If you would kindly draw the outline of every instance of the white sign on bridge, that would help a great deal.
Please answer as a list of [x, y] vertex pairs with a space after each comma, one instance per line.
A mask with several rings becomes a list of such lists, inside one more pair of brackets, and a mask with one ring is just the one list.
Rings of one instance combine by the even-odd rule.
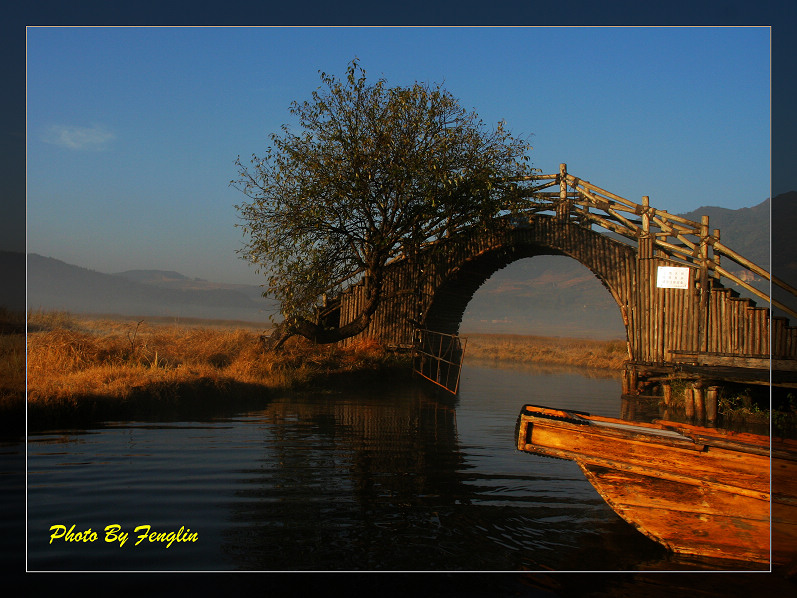
[[657, 288], [664, 288], [689, 289], [689, 267], [671, 267], [659, 266], [657, 270]]

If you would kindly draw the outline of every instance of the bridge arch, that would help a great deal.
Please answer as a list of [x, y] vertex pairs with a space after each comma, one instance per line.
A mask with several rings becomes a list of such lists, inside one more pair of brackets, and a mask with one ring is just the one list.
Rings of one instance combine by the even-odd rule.
[[[497, 271], [520, 259], [542, 255], [561, 255], [573, 258], [592, 272], [610, 293], [620, 309], [629, 342], [634, 343], [629, 329], [633, 289], [636, 283], [636, 248], [572, 222], [561, 222], [554, 216], [538, 214], [520, 220], [514, 219], [490, 231], [470, 231], [434, 244], [421, 252], [416, 260], [399, 260], [390, 267], [387, 277], [385, 299], [363, 335], [375, 337], [391, 345], [411, 345], [415, 328], [423, 328], [449, 334], [457, 334], [465, 309], [478, 288]], [[356, 315], [360, 300], [360, 286], [355, 284], [341, 299], [341, 323]]]
[[[559, 173], [528, 176], [528, 202], [521, 216], [501, 219], [488, 229], [476, 227], [421, 248], [415, 256], [394, 261], [387, 269], [383, 300], [361, 337], [373, 337], [390, 346], [412, 346], [418, 327], [449, 334], [457, 333], [464, 312], [475, 291], [496, 271], [521, 258], [542, 255], [565, 255], [577, 260], [601, 281], [618, 305], [626, 331], [629, 353], [626, 371], [630, 391], [639, 372], [654, 378], [662, 371], [721, 366], [755, 372], [762, 379], [772, 371], [794, 371], [797, 360], [797, 329], [784, 317], [770, 317], [769, 304], [797, 318], [797, 311], [747, 282], [759, 277], [797, 297], [797, 291], [720, 242], [719, 230], [711, 231], [706, 215], [698, 222], [651, 207], [647, 195], [639, 205], [569, 174], [562, 163]], [[342, 326], [361, 314], [365, 295], [361, 283], [352, 285], [340, 295], [338, 321]], [[725, 279], [764, 300], [761, 306], [722, 284]], [[676, 274], [677, 282], [659, 283], [659, 273]], [[558, 185], [559, 191], [545, 191]]]
[[[463, 255], [462, 263], [452, 269], [437, 288], [427, 307], [425, 319], [421, 323], [424, 328], [449, 334], [457, 334], [467, 307], [476, 292], [493, 274], [519, 260], [546, 255], [566, 256], [575, 260], [584, 266], [598, 279], [614, 300], [621, 315], [628, 312], [628, 293], [622, 281], [634, 282], [634, 249], [601, 234], [565, 223], [563, 231], [553, 222], [541, 222], [538, 215], [535, 222], [522, 225], [496, 239], [496, 246], [472, 255]], [[572, 244], [573, 235], [582, 233], [586, 232], [579, 243]], [[569, 230], [571, 226], [580, 230]], [[627, 324], [627, 317], [622, 320]]]

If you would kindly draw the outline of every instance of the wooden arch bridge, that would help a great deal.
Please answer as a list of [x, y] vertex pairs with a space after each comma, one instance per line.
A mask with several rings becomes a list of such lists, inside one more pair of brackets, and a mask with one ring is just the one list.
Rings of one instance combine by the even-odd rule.
[[[392, 346], [409, 347], [416, 342], [419, 329], [456, 337], [462, 316], [475, 291], [496, 271], [521, 258], [547, 254], [571, 256], [592, 271], [614, 297], [625, 323], [628, 358], [623, 390], [631, 395], [659, 377], [676, 373], [709, 385], [714, 378], [730, 381], [770, 383], [797, 386], [797, 328], [790, 325], [787, 317], [774, 317], [770, 310], [770, 294], [759, 287], [781, 287], [791, 299], [797, 296], [796, 290], [720, 242], [720, 230], [710, 230], [707, 215], [699, 223], [652, 207], [645, 196], [639, 205], [569, 174], [564, 163], [558, 173], [537, 175], [523, 179], [530, 183], [528, 205], [520, 216], [504, 217], [494, 232], [466, 231], [426, 246], [414, 260], [398, 259], [389, 266], [383, 302], [361, 337], [372, 337]], [[346, 324], [356, 316], [364, 299], [362, 283], [353, 284], [339, 297], [339, 324]], [[797, 311], [784, 303], [772, 301], [772, 306], [795, 319]], [[745, 298], [727, 284], [744, 289], [759, 300]]]

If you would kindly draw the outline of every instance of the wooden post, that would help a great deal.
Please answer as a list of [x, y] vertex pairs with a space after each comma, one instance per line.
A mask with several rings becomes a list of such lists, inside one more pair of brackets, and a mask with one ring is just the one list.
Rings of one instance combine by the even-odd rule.
[[621, 419], [625, 420], [629, 420], [633, 419], [634, 407], [633, 408], [634, 399], [631, 399], [624, 395], [621, 399]]
[[638, 376], [635, 364], [627, 364], [622, 379], [622, 394], [627, 395], [637, 395]]
[[695, 406], [693, 393], [694, 389], [690, 384], [684, 389], [684, 403], [685, 413], [686, 417], [690, 420], [694, 418]]
[[709, 263], [708, 252], [709, 218], [706, 214], [701, 217], [700, 240], [699, 250], [700, 252], [700, 295], [699, 300], [701, 313], [698, 319], [699, 325], [698, 335], [700, 351], [704, 352], [708, 350], [708, 342], [707, 335], [709, 323], [709, 302], [708, 277]]
[[640, 259], [649, 259], [653, 258], [653, 247], [652, 238], [650, 234], [650, 219], [648, 214], [649, 204], [649, 196], [643, 196], [642, 199], [643, 212], [642, 219], [642, 229], [640, 232], [638, 240], [638, 253]]
[[705, 419], [706, 409], [705, 411], [704, 390], [701, 384], [695, 384], [693, 389], [694, 405], [694, 414], [697, 421], [701, 422]]
[[718, 396], [719, 386], [711, 386], [707, 388], [706, 401], [706, 418], [708, 422], [715, 422], [717, 418], [718, 400]]
[[567, 195], [567, 165], [563, 162], [560, 166], [559, 181], [560, 184], [559, 201], [556, 212], [558, 221], [565, 222], [568, 220], [570, 211], [570, 204]]
[[[714, 272], [714, 277], [719, 280], [720, 276], [716, 269], [717, 266], [721, 266], [720, 259], [720, 254], [715, 251], [713, 253], [713, 263], [715, 267]], [[720, 241], [720, 229], [714, 229], [713, 234], [715, 241]]]
[[642, 227], [644, 235], [648, 235], [650, 232], [649, 203], [649, 196], [642, 196], [642, 205], [643, 209], [642, 214]]
[[[643, 216], [643, 227], [638, 229], [637, 266], [637, 286], [636, 290], [638, 309], [638, 317], [636, 323], [640, 332], [640, 343], [637, 349], [638, 353], [643, 360], [650, 361], [654, 359], [655, 351], [656, 301], [657, 297], [655, 275], [653, 260], [653, 238], [649, 232], [650, 221]], [[643, 212], [647, 214], [649, 206], [649, 199], [646, 195], [642, 197]]]
[[671, 384], [667, 383], [663, 383], [662, 385], [664, 406], [669, 406], [672, 401], [672, 388]]

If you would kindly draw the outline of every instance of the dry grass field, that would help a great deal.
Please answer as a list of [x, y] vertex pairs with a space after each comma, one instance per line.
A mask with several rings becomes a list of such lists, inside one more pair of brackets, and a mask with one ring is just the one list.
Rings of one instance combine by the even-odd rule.
[[[257, 399], [285, 390], [366, 381], [370, 374], [382, 378], [387, 371], [409, 372], [408, 356], [392, 353], [370, 339], [349, 347], [315, 346], [301, 339], [291, 339], [280, 353], [263, 352], [259, 340], [263, 328], [241, 322], [88, 316], [38, 311], [27, 314], [27, 347], [24, 314], [0, 313], [0, 408], [4, 414], [24, 415], [26, 383], [29, 422], [49, 421], [94, 419], [145, 405], [154, 414], [165, 405], [190, 402], [223, 402], [244, 396]], [[626, 356], [623, 342], [502, 335], [473, 335], [468, 337], [467, 357], [517, 363], [534, 362], [593, 368], [620, 368]]]
[[617, 339], [609, 341], [586, 339], [548, 337], [517, 335], [476, 335], [467, 336], [466, 354], [468, 358], [517, 363], [540, 363], [587, 368], [618, 370], [622, 369], [623, 363], [628, 357], [626, 343]]
[[[73, 425], [116, 418], [146, 417], [154, 419], [183, 416], [187, 410], [205, 409], [211, 414], [226, 406], [234, 408], [261, 404], [286, 391], [312, 389], [331, 391], [352, 385], [409, 379], [410, 364], [407, 354], [395, 354], [370, 339], [349, 347], [317, 346], [298, 338], [291, 339], [279, 353], [264, 352], [259, 341], [263, 329], [248, 322], [81, 316], [58, 312], [30, 312], [27, 316], [27, 345], [25, 331], [25, 314], [11, 314], [0, 308], [0, 430], [21, 429], [27, 409], [28, 428]], [[625, 342], [531, 336], [468, 334], [465, 360], [487, 360], [508, 365], [532, 363], [588, 369], [592, 375], [609, 375], [620, 370], [627, 357]], [[777, 416], [794, 428], [795, 402], [790, 394], [787, 410]], [[722, 410], [728, 417], [740, 410], [723, 403]]]
[[[348, 376], [353, 378], [400, 368], [407, 371], [408, 363], [370, 340], [350, 347], [315, 346], [300, 339], [291, 339], [280, 353], [265, 353], [258, 342], [262, 330], [245, 324], [214, 322], [93, 318], [62, 313], [32, 312], [28, 316], [27, 357], [27, 401], [29, 422], [42, 420], [51, 421], [71, 415], [92, 419], [115, 412], [127, 412], [145, 404], [150, 411], [176, 403], [267, 399], [270, 393], [336, 381]], [[24, 339], [21, 352], [3, 355], [4, 367], [22, 372], [17, 382], [24, 388]]]

